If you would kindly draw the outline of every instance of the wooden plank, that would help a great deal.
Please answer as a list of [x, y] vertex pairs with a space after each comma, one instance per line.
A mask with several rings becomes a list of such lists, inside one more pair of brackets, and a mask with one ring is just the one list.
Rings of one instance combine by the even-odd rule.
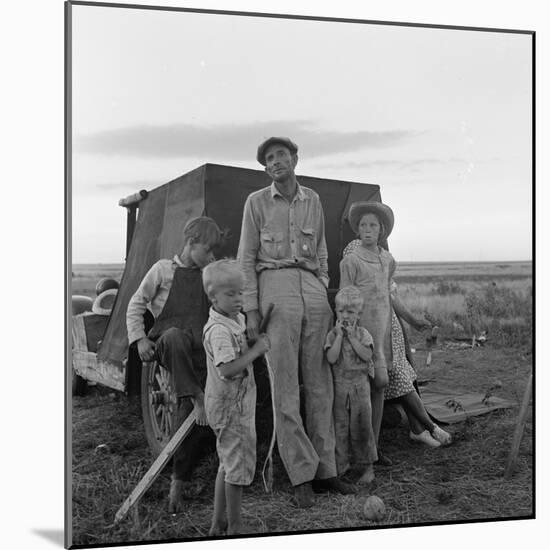
[[525, 391], [513, 438], [512, 445], [504, 475], [506, 479], [510, 478], [512, 476], [517, 458], [526, 421], [529, 404], [531, 399], [532, 389], [532, 374], [530, 374], [528, 382]]
[[195, 414], [193, 410], [191, 413], [178, 429], [138, 484], [116, 513], [113, 525], [119, 523], [127, 514], [132, 507], [138, 502], [153, 483], [179, 446], [188, 434], [195, 423]]

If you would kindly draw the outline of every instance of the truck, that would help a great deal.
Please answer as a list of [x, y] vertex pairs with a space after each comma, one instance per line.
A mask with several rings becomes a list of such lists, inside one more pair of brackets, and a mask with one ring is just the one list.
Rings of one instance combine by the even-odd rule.
[[[219, 257], [236, 257], [238, 247], [244, 203], [249, 194], [271, 184], [266, 172], [227, 165], [205, 164], [152, 190], [139, 192], [119, 202], [127, 211], [126, 262], [111, 314], [103, 322], [98, 338], [90, 338], [93, 323], [94, 316], [83, 314], [71, 316], [72, 341], [70, 380], [83, 380], [103, 385], [131, 396], [140, 395], [145, 436], [154, 454], [160, 453], [175, 431], [174, 421], [177, 402], [170, 373], [156, 362], [142, 364], [136, 350], [129, 346], [126, 328], [126, 312], [129, 301], [150, 267], [160, 258], [170, 258], [180, 252], [182, 230], [188, 220], [198, 216], [210, 216], [226, 233], [225, 243]], [[339, 283], [339, 264], [344, 247], [355, 238], [347, 220], [350, 205], [356, 201], [381, 201], [379, 185], [299, 175], [298, 182], [318, 193], [324, 210], [330, 284], [328, 291], [329, 302], [333, 306]], [[145, 322], [152, 324], [152, 317]]]

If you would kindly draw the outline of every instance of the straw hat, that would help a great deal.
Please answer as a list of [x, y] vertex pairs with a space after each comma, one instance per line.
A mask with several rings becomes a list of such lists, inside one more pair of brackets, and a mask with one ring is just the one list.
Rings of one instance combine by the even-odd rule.
[[357, 234], [358, 232], [358, 226], [361, 219], [366, 213], [373, 213], [377, 215], [384, 226], [385, 230], [383, 238], [387, 239], [393, 229], [394, 221], [394, 216], [390, 207], [377, 201], [361, 201], [352, 203], [348, 215], [348, 221], [353, 231]]

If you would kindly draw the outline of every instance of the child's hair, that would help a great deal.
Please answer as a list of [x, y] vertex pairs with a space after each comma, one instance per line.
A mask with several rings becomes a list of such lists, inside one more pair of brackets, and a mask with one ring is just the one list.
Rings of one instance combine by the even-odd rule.
[[220, 229], [214, 220], [208, 217], [196, 217], [187, 222], [183, 230], [183, 239], [186, 244], [189, 239], [192, 239], [196, 242], [208, 245], [212, 248], [216, 248], [222, 245], [224, 238], [224, 234]]
[[360, 290], [355, 286], [350, 286], [352, 285], [341, 288], [336, 295], [335, 299], [335, 303], [337, 307], [344, 307], [353, 306], [362, 309], [364, 302], [364, 298]]
[[216, 290], [225, 285], [233, 283], [240, 283], [244, 280], [244, 275], [239, 261], [232, 259], [221, 259], [207, 265], [202, 272], [202, 279], [205, 292], [210, 299]]

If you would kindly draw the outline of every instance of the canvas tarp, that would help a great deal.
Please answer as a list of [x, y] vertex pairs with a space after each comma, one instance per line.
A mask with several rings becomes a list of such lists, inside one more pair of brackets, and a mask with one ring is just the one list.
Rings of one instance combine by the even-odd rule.
[[[128, 346], [125, 317], [128, 303], [143, 277], [152, 264], [161, 258], [169, 258], [181, 251], [181, 236], [184, 225], [192, 216], [209, 215], [224, 229], [229, 229], [229, 238], [225, 247], [221, 252], [221, 256], [236, 256], [240, 234], [243, 206], [247, 197], [250, 193], [271, 184], [265, 172], [235, 167], [207, 164], [149, 192], [148, 197], [140, 202], [137, 221], [119, 291], [98, 356], [99, 359], [121, 365], [127, 354]], [[343, 247], [354, 238], [345, 217], [351, 203], [357, 200], [380, 200], [380, 186], [353, 182], [298, 176], [299, 183], [315, 190], [319, 194], [325, 214], [325, 229], [329, 258], [329, 274], [332, 288], [337, 288], [339, 280], [338, 267]]]
[[482, 415], [497, 409], [510, 408], [518, 404], [492, 395], [484, 404], [484, 394], [467, 392], [465, 391], [458, 393], [454, 390], [448, 390], [442, 389], [438, 390], [426, 389], [423, 388], [421, 394], [422, 400], [429, 414], [437, 421], [450, 424], [464, 421], [467, 417]]

